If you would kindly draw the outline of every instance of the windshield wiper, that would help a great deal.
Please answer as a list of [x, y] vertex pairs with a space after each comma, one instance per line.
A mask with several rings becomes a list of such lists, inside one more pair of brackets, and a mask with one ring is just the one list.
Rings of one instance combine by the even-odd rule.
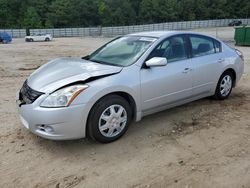
[[114, 66], [123, 67], [120, 65], [114, 64], [102, 61], [98, 60], [94, 60], [90, 59], [88, 60], [90, 61], [101, 64]]
[[88, 55], [83, 57], [80, 59], [89, 60], [90, 56], [91, 55]]

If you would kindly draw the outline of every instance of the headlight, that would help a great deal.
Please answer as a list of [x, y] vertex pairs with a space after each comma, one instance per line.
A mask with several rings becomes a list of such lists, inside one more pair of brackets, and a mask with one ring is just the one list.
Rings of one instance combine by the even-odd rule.
[[74, 85], [72, 86], [66, 87], [54, 92], [54, 93], [51, 94], [46, 98], [44, 100], [41, 104], [40, 106], [43, 107], [52, 107], [50, 108], [57, 107], [65, 107], [69, 106], [78, 95], [89, 86], [87, 85]]

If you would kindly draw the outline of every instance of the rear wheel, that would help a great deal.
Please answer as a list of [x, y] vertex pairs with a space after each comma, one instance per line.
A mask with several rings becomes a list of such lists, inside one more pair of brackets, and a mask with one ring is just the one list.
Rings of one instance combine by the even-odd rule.
[[99, 142], [106, 143], [112, 142], [118, 139], [125, 133], [128, 128], [129, 124], [131, 120], [131, 109], [128, 102], [123, 98], [117, 95], [110, 95], [105, 97], [95, 104], [91, 111], [88, 119], [88, 123], [87, 127], [89, 136], [93, 139]]
[[218, 84], [217, 85], [216, 91], [214, 96], [216, 99], [223, 100], [227, 98], [228, 98], [231, 93], [233, 86], [233, 74], [229, 71], [225, 71], [227, 72], [223, 73], [219, 80]]
[[34, 40], [32, 38], [28, 41], [33, 42], [34, 42]]
[[45, 38], [45, 41], [50, 41], [50, 39], [49, 38]]

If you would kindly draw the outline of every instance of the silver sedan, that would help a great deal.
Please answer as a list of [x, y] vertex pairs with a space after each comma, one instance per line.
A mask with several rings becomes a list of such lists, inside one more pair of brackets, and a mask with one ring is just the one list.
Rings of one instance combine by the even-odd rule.
[[205, 97], [212, 96], [216, 99], [223, 100], [227, 98], [242, 76], [244, 67], [243, 53], [228, 46], [216, 38], [192, 32], [166, 31], [168, 32], [151, 32], [132, 34], [117, 38], [106, 44], [90, 55], [82, 58], [62, 58], [53, 60], [36, 70], [25, 82], [16, 97], [22, 125], [35, 134], [48, 139], [61, 140], [82, 138], [88, 136], [97, 141], [105, 143], [115, 141], [125, 133], [132, 120], [139, 121], [144, 116]]

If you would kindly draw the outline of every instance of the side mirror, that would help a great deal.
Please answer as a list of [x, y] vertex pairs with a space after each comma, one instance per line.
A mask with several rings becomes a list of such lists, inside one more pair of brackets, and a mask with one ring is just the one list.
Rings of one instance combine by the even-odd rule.
[[154, 57], [150, 59], [151, 60], [146, 61], [146, 66], [149, 67], [165, 66], [167, 65], [167, 59], [163, 57]]

